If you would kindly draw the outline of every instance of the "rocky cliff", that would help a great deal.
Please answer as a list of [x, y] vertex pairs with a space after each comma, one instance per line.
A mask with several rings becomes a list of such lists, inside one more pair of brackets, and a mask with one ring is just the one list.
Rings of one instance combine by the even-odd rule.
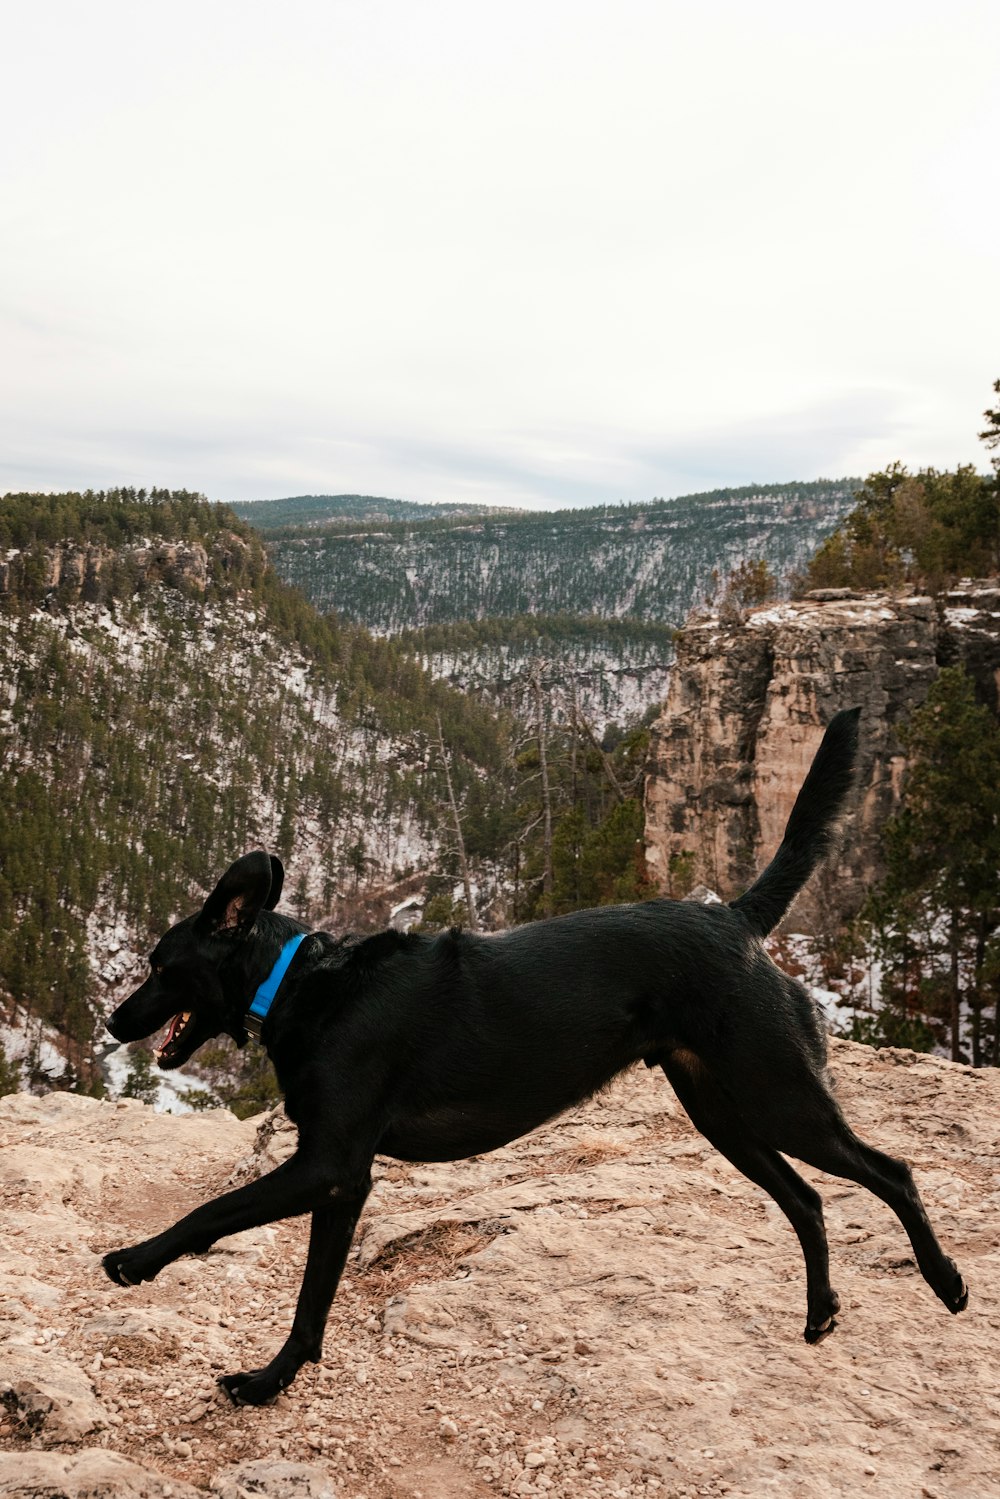
[[261, 548], [232, 532], [223, 532], [209, 548], [199, 542], [176, 542], [153, 539], [117, 548], [105, 544], [69, 541], [53, 546], [30, 549], [13, 548], [0, 557], [0, 600], [19, 593], [27, 581], [58, 594], [61, 603], [101, 601], [127, 571], [132, 582], [157, 583], [203, 594], [214, 574], [217, 580], [252, 567], [259, 571], [263, 565]]
[[468, 1162], [420, 1166], [381, 1161], [318, 1366], [307, 1365], [289, 1391], [265, 1410], [231, 1409], [214, 1384], [217, 1374], [266, 1362], [289, 1328], [307, 1245], [303, 1219], [254, 1230], [168, 1268], [155, 1282], [125, 1291], [102, 1276], [99, 1254], [158, 1230], [233, 1180], [269, 1166], [290, 1148], [281, 1118], [241, 1122], [223, 1112], [168, 1118], [132, 1101], [100, 1102], [65, 1094], [0, 1099], [0, 1188], [6, 1224], [0, 1242], [0, 1495], [16, 1499], [420, 1499], [660, 1499], [680, 1495], [825, 1499], [868, 1492], [882, 1499], [964, 1499], [996, 1492], [1000, 1477], [1000, 1412], [994, 1376], [1000, 1281], [995, 1164], [1000, 1146], [1000, 1073], [835, 1041], [831, 1061], [844, 1109], [864, 1137], [911, 1162], [932, 1221], [970, 1284], [970, 1310], [952, 1319], [920, 1278], [899, 1223], [866, 1191], [804, 1171], [822, 1190], [842, 1311], [835, 1335], [816, 1349], [803, 1343], [804, 1274], [797, 1240], [779, 1210], [693, 1131], [660, 1074], [637, 1068], [586, 1106], [509, 1146]]
[[940, 667], [962, 660], [975, 677], [986, 700], [996, 709], [1000, 676], [1000, 583], [989, 580], [966, 584], [941, 599], [830, 591], [755, 611], [734, 625], [713, 617], [688, 624], [681, 633], [664, 713], [653, 728], [646, 796], [647, 861], [654, 878], [666, 893], [679, 894], [701, 881], [728, 900], [740, 892], [778, 847], [789, 812], [828, 722], [840, 707], [862, 707], [860, 773], [838, 854], [827, 863], [798, 902], [794, 922], [816, 928], [854, 912], [878, 870], [877, 834], [898, 803], [905, 764], [898, 728], [923, 701]]

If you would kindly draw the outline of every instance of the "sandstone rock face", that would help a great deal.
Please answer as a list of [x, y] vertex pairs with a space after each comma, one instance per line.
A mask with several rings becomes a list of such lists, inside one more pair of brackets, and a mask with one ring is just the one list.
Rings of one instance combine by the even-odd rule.
[[[113, 568], [122, 565], [136, 578], [202, 594], [213, 577], [217, 580], [244, 568], [253, 554], [251, 545], [234, 532], [222, 531], [209, 552], [202, 544], [156, 540], [115, 549], [105, 545], [67, 542], [46, 549], [42, 561], [44, 587], [57, 592], [64, 602], [96, 602], [104, 593]], [[17, 592], [26, 572], [27, 554], [13, 550], [0, 559], [0, 599]]]
[[878, 832], [898, 804], [905, 766], [898, 728], [922, 702], [941, 666], [963, 660], [995, 708], [1000, 678], [1000, 590], [994, 581], [957, 589], [940, 604], [921, 596], [856, 595], [842, 590], [757, 610], [736, 626], [725, 627], [716, 617], [691, 624], [682, 631], [664, 714], [654, 727], [646, 792], [646, 831], [648, 868], [664, 893], [682, 896], [694, 882], [702, 882], [728, 900], [742, 891], [777, 849], [792, 805], [828, 723], [839, 708], [862, 707], [859, 776], [838, 852], [815, 877], [797, 904], [792, 924], [820, 926], [853, 913], [879, 871]]
[[[971, 1286], [969, 1312], [951, 1318], [920, 1277], [898, 1221], [866, 1191], [802, 1169], [823, 1195], [841, 1313], [836, 1334], [817, 1349], [804, 1344], [805, 1278], [797, 1239], [779, 1210], [695, 1133], [660, 1073], [636, 1067], [598, 1098], [508, 1147], [468, 1161], [423, 1165], [382, 1160], [329, 1325], [323, 1363], [309, 1366], [270, 1408], [233, 1410], [216, 1386], [216, 1375], [266, 1363], [289, 1329], [306, 1253], [307, 1223], [299, 1218], [233, 1238], [129, 1291], [110, 1284], [99, 1269], [102, 1252], [147, 1236], [222, 1189], [240, 1159], [265, 1170], [286, 1153], [289, 1132], [278, 1116], [243, 1122], [221, 1112], [177, 1117], [65, 1095], [0, 1098], [0, 1159], [15, 1163], [0, 1183], [0, 1379], [22, 1386], [28, 1365], [51, 1393], [44, 1421], [33, 1421], [22, 1400], [0, 1395], [0, 1499], [488, 1499], [663, 1499], [669, 1495], [829, 1499], [869, 1492], [885, 1499], [963, 1499], [1000, 1492], [1000, 1419], [995, 1378], [1000, 1286], [996, 1161], [1000, 1152], [1000, 1072], [833, 1041], [830, 1062], [844, 1111], [863, 1137], [911, 1163], [933, 1224]], [[90, 1432], [51, 1424], [82, 1392], [101, 1409]]]
[[99, 596], [103, 576], [113, 560], [123, 561], [134, 569], [137, 575], [151, 581], [160, 581], [172, 586], [186, 586], [202, 592], [208, 582], [209, 561], [207, 552], [201, 544], [158, 543], [128, 547], [119, 552], [105, 546], [68, 543], [52, 548], [47, 554], [47, 583], [50, 588], [60, 590], [69, 600], [92, 600]]
[[61, 590], [73, 597], [93, 598], [99, 589], [101, 577], [108, 557], [108, 549], [100, 546], [66, 543], [51, 550], [48, 555], [48, 587]]

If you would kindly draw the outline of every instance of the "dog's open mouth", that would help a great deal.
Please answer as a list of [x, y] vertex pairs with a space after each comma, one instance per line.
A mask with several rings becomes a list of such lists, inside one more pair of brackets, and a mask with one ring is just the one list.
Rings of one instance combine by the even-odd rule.
[[156, 1058], [159, 1066], [169, 1065], [179, 1054], [183, 1040], [192, 1023], [193, 1013], [188, 1011], [176, 1014], [170, 1022], [163, 1040], [156, 1053]]

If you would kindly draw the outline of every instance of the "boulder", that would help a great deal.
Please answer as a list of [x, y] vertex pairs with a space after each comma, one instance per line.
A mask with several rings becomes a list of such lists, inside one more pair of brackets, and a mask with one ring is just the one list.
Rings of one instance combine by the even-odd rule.
[[325, 1470], [314, 1464], [267, 1459], [241, 1463], [222, 1470], [213, 1478], [211, 1492], [220, 1499], [248, 1499], [252, 1496], [259, 1496], [263, 1499], [337, 1499], [337, 1494], [331, 1478]]
[[0, 1499], [200, 1499], [199, 1491], [187, 1484], [135, 1463], [119, 1454], [99, 1448], [82, 1450], [75, 1454], [29, 1451], [0, 1453]]
[[76, 1442], [107, 1426], [107, 1413], [96, 1398], [91, 1381], [76, 1365], [54, 1353], [8, 1345], [4, 1350], [0, 1378], [0, 1402], [17, 1428], [46, 1444], [61, 1442]]

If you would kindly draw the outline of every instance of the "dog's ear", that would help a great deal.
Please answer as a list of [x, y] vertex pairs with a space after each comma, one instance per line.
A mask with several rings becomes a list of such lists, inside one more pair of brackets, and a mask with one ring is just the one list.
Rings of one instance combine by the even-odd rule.
[[278, 857], [271, 853], [270, 857], [271, 875], [271, 884], [270, 891], [264, 905], [264, 909], [271, 910], [275, 909], [280, 899], [282, 891], [284, 878], [284, 871], [282, 863]]
[[198, 928], [207, 932], [226, 930], [249, 930], [262, 909], [268, 908], [272, 885], [272, 862], [265, 850], [255, 850], [234, 862], [222, 877], [205, 903], [197, 921]]

